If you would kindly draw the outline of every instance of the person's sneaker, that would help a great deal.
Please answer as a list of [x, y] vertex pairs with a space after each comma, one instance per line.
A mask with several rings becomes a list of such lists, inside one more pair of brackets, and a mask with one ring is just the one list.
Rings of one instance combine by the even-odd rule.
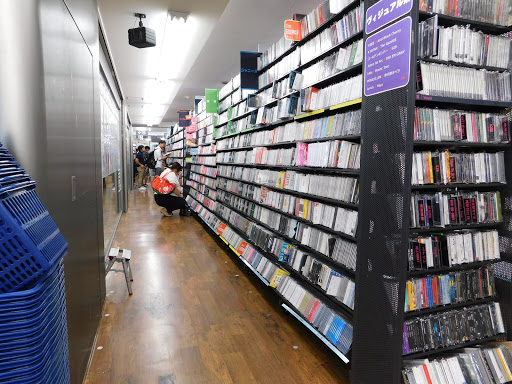
[[170, 213], [169, 214], [166, 208], [161, 208], [160, 212], [165, 216], [170, 217], [174, 216], [173, 215], [172, 212]]
[[140, 191], [145, 191], [146, 189], [146, 187], [142, 186], [137, 189]]

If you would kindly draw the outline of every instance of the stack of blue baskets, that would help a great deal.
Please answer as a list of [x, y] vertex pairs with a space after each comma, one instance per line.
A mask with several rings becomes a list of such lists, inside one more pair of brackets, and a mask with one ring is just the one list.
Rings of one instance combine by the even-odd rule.
[[67, 250], [67, 243], [35, 191], [35, 184], [9, 153], [0, 143], [0, 383], [25, 384], [39, 383], [66, 384], [70, 383], [64, 277], [64, 273], [62, 260]]

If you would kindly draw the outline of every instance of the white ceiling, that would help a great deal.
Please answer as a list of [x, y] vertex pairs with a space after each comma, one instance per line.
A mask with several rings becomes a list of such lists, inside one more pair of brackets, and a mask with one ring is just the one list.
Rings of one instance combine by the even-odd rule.
[[[295, 13], [307, 13], [317, 5], [318, 0], [230, 0], [187, 0], [99, 0], [99, 7], [104, 29], [124, 97], [128, 101], [130, 118], [134, 125], [148, 125], [148, 115], [158, 115], [156, 122], [152, 117], [152, 125], [166, 125], [177, 120], [177, 111], [181, 109], [192, 109], [195, 95], [204, 95], [204, 88], [221, 88], [223, 82], [232, 78], [240, 69], [239, 51], [258, 51], [258, 44], [270, 44], [280, 39], [283, 34], [283, 20], [290, 18]], [[172, 69], [165, 78], [170, 80], [157, 82], [155, 78], [159, 77], [157, 63], [166, 56], [161, 50], [161, 39], [164, 33], [167, 10], [190, 12], [186, 26], [191, 29], [186, 33], [172, 34], [170, 58]], [[157, 46], [153, 48], [138, 49], [129, 45], [127, 40], [127, 30], [138, 23], [133, 16], [134, 12], [146, 13], [144, 25], [155, 30], [157, 38]], [[157, 94], [165, 95], [162, 102], [154, 99]], [[188, 39], [194, 43], [188, 44]]]

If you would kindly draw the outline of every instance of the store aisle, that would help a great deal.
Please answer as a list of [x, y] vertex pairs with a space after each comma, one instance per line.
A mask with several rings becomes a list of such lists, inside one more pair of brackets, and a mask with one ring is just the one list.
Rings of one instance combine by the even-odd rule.
[[128, 296], [123, 274], [111, 272], [107, 278], [107, 296], [104, 314], [100, 327], [95, 352], [85, 384], [113, 384], [278, 383], [348, 383], [348, 372], [341, 361], [294, 319], [279, 309], [275, 295], [254, 276], [248, 276], [238, 268], [239, 263], [226, 253], [194, 217], [162, 217], [149, 190], [145, 192], [134, 191], [130, 195], [130, 212], [123, 216], [113, 245], [132, 250], [133, 296]]

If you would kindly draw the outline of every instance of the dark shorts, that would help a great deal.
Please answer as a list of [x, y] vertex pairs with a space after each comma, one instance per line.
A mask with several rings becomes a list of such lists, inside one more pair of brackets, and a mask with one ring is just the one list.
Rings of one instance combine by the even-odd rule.
[[155, 201], [158, 206], [166, 208], [169, 213], [175, 210], [185, 208], [187, 205], [186, 201], [182, 198], [174, 195], [169, 195], [155, 194]]

